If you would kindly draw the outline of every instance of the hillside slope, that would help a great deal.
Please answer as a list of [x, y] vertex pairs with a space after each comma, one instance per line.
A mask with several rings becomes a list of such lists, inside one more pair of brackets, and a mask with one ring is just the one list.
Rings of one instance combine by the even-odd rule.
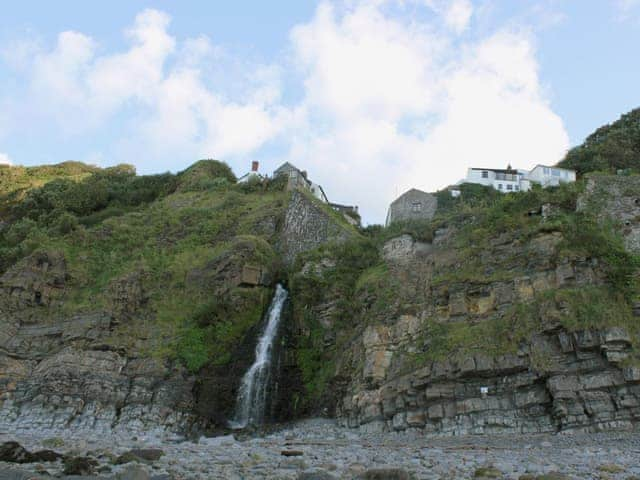
[[[24, 181], [20, 196], [5, 197], [0, 247], [0, 380], [3, 420], [23, 426], [114, 428], [151, 428], [160, 426], [183, 430], [197, 424], [223, 424], [232, 412], [238, 380], [250, 362], [256, 333], [271, 296], [273, 282], [284, 277], [282, 258], [316, 246], [323, 239], [283, 236], [282, 225], [296, 216], [289, 209], [293, 197], [279, 181], [238, 185], [226, 164], [203, 160], [178, 175], [138, 176], [127, 166], [104, 170], [74, 165], [83, 175], [68, 175], [68, 164], [51, 168], [66, 173], [45, 183]], [[352, 228], [305, 197], [297, 202], [309, 212], [299, 223], [312, 220], [335, 234], [356, 235]], [[3, 178], [31, 178], [35, 170], [12, 167], [2, 171]]]
[[640, 199], [640, 175], [585, 174], [576, 184], [504, 195], [477, 185], [463, 185], [461, 198], [439, 191], [439, 208], [433, 221], [356, 229], [337, 213], [301, 190], [288, 192], [283, 181], [274, 180], [238, 185], [226, 164], [202, 160], [178, 175], [137, 176], [128, 165], [103, 170], [71, 163], [39, 169], [0, 168], [0, 358], [0, 425], [10, 428], [124, 429], [138, 431], [159, 428], [179, 431], [224, 428], [232, 413], [240, 379], [253, 360], [255, 343], [276, 282], [286, 284], [291, 296], [274, 357], [278, 370], [269, 385], [270, 418], [284, 421], [304, 415], [331, 415], [350, 426], [368, 430], [421, 428], [428, 432], [448, 434], [637, 428], [640, 411]]
[[586, 138], [583, 144], [571, 149], [559, 165], [563, 167], [575, 169], [579, 174], [595, 171], [614, 172], [627, 169], [640, 173], [640, 107], [623, 115], [616, 121], [609, 125], [602, 126]]
[[640, 177], [596, 176], [578, 184], [505, 196], [464, 196], [448, 205], [431, 223], [396, 227], [394, 231], [373, 231], [367, 239], [317, 251], [302, 258], [292, 288], [294, 315], [303, 333], [298, 353], [312, 401], [331, 409], [347, 425], [369, 430], [421, 428], [427, 431], [450, 434], [635, 428], [640, 414], [640, 336], [637, 232], [640, 210], [636, 195], [640, 188]]

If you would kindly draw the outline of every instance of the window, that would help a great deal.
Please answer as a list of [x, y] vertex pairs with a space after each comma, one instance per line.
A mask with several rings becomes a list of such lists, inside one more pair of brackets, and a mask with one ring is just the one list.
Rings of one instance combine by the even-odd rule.
[[560, 171], [556, 169], [552, 169], [552, 175], [558, 177], [560, 176]]
[[417, 213], [421, 211], [421, 202], [413, 202], [412, 204], [411, 211]]
[[481, 176], [483, 178], [488, 178], [488, 171], [482, 171]]
[[511, 184], [507, 184], [506, 186], [507, 190], [511, 190], [513, 189], [513, 185]]
[[544, 175], [549, 175], [550, 172], [548, 171], [551, 170], [547, 167], [543, 167], [543, 171]]
[[515, 185], [514, 189], [516, 190], [514, 191], [519, 191], [520, 187], [517, 185]]
[[499, 183], [501, 184], [498, 184], [498, 189], [501, 190], [503, 189], [503, 184]]

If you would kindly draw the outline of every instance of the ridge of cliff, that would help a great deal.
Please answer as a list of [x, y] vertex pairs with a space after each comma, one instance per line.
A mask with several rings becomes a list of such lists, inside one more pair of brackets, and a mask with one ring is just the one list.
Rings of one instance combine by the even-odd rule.
[[346, 425], [367, 431], [419, 429], [440, 434], [636, 429], [640, 415], [640, 323], [637, 233], [640, 220], [640, 176], [593, 175], [574, 184], [510, 196], [470, 195], [449, 203], [430, 223], [398, 225], [389, 229], [371, 229], [365, 238], [333, 248], [324, 247], [300, 259], [292, 281], [293, 312], [301, 333], [298, 358], [308, 390], [307, 402], [319, 411], [326, 407]]

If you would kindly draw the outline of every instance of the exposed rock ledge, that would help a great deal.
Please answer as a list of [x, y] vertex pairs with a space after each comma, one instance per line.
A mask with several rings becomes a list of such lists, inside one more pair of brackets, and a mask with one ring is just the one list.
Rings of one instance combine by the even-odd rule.
[[[537, 350], [545, 352], [547, 369], [534, 368], [528, 351], [492, 359], [477, 355], [458, 362], [437, 362], [382, 384], [378, 388], [360, 391], [343, 399], [340, 414], [343, 424], [366, 431], [422, 429], [426, 432], [452, 435], [515, 432], [527, 433], [569, 431], [634, 430], [640, 419], [640, 367], [622, 366], [630, 348], [629, 338], [623, 330], [617, 328], [599, 332], [589, 331], [570, 333], [562, 330], [541, 335], [535, 339]], [[383, 376], [391, 352], [378, 337], [370, 332], [365, 338], [366, 360], [365, 371]]]

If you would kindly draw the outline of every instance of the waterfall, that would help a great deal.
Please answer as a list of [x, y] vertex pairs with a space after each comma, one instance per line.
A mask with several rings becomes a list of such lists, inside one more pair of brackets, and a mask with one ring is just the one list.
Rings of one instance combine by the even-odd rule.
[[289, 293], [282, 287], [279, 283], [268, 311], [266, 324], [257, 344], [255, 352], [255, 360], [242, 379], [238, 393], [234, 418], [230, 423], [231, 428], [241, 429], [249, 425], [260, 425], [264, 420], [265, 408], [267, 397], [267, 391], [270, 378], [273, 349], [282, 314], [282, 309]]

